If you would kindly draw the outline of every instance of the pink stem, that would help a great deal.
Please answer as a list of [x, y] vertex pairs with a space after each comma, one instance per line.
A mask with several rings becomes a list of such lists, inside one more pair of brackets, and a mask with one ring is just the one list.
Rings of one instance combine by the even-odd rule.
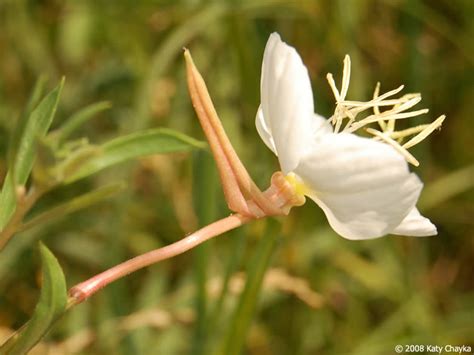
[[135, 271], [158, 262], [175, 256], [185, 252], [210, 239], [223, 233], [238, 227], [250, 220], [250, 218], [235, 214], [217, 221], [197, 231], [170, 245], [157, 249], [151, 251], [126, 261], [107, 270], [71, 288], [69, 294], [71, 298], [70, 305], [81, 303], [99, 290], [111, 283]]

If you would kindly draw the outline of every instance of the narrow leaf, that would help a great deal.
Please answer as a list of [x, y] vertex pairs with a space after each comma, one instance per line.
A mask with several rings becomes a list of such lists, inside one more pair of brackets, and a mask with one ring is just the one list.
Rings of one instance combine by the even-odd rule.
[[274, 251], [277, 245], [278, 237], [279, 232], [275, 221], [268, 220], [267, 231], [259, 243], [247, 270], [247, 279], [244, 290], [240, 296], [239, 302], [233, 317], [222, 346], [218, 354], [235, 355], [239, 355], [242, 351], [243, 346], [245, 342], [246, 335], [251, 324], [259, 298], [262, 282]]
[[24, 231], [37, 225], [46, 223], [53, 219], [58, 218], [85, 208], [102, 201], [114, 195], [123, 190], [126, 185], [121, 182], [104, 186], [97, 189], [74, 198], [68, 201], [42, 213], [28, 221], [19, 228], [19, 231]]
[[42, 244], [40, 244], [40, 250], [43, 270], [42, 274], [43, 278], [43, 283], [39, 300], [37, 304], [32, 318], [0, 347], [0, 354], [17, 355], [27, 354], [46, 334], [53, 324], [65, 311], [67, 302], [67, 295], [65, 279], [61, 268], [57, 260], [51, 252]]
[[16, 197], [15, 184], [11, 172], [9, 171], [6, 176], [0, 194], [0, 231], [3, 229], [10, 219], [15, 209], [16, 205]]
[[[29, 115], [25, 123], [21, 123], [24, 127], [21, 132], [17, 149], [9, 170], [8, 174], [0, 194], [0, 230], [2, 230], [11, 218], [16, 208], [16, 194], [15, 190], [17, 186], [25, 184], [32, 169], [35, 156], [35, 143], [37, 139], [43, 137], [51, 125], [57, 106], [64, 81], [63, 79], [60, 84], [47, 95]], [[30, 101], [33, 106], [37, 95], [35, 92]]]
[[[218, 180], [215, 164], [211, 154], [207, 151], [202, 150], [193, 153], [193, 203], [200, 227], [207, 225], [216, 219], [217, 209], [217, 190], [220, 186]], [[194, 266], [196, 289], [195, 303], [196, 317], [191, 353], [193, 355], [199, 355], [206, 354], [208, 337], [209, 321], [208, 313], [209, 303], [207, 297], [207, 270], [209, 265], [210, 253], [209, 249], [211, 245], [208, 243], [199, 246], [193, 250]]]
[[9, 165], [13, 166], [16, 154], [18, 150], [18, 146], [24, 131], [30, 115], [33, 110], [37, 105], [41, 98], [44, 92], [46, 84], [46, 79], [44, 76], [40, 76], [37, 80], [27, 103], [25, 109], [17, 123], [15, 127], [9, 143], [8, 154]]
[[101, 151], [83, 164], [74, 174], [65, 179], [65, 183], [70, 183], [77, 180], [95, 173], [110, 166], [124, 162], [131, 159], [143, 156], [155, 154], [188, 151], [192, 149], [201, 148], [205, 147], [205, 144], [183, 134], [167, 129], [152, 129], [132, 134], [114, 139], [104, 144], [100, 147]]
[[110, 102], [103, 101], [103, 102], [94, 103], [80, 110], [71, 116], [54, 134], [57, 134], [58, 140], [60, 142], [64, 141], [67, 138], [77, 129], [87, 121], [102, 111], [109, 109], [111, 106]]
[[35, 154], [35, 143], [37, 139], [44, 136], [48, 130], [51, 124], [58, 104], [61, 91], [64, 83], [64, 78], [58, 86], [49, 93], [32, 112], [26, 124], [15, 159], [14, 166], [14, 176], [15, 182], [19, 185], [24, 185], [31, 171], [33, 165]]

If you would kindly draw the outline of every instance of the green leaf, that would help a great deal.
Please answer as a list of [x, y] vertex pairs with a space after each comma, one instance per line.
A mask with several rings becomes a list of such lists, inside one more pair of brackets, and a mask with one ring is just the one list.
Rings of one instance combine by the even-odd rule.
[[4, 227], [13, 212], [15, 208], [16, 200], [15, 185], [11, 171], [13, 170], [13, 168], [20, 141], [32, 111], [38, 103], [44, 91], [46, 82], [45, 77], [41, 76], [36, 82], [26, 106], [26, 107], [11, 136], [8, 149], [9, 172], [5, 178], [0, 195], [0, 231]]
[[16, 189], [13, 177], [10, 171], [6, 175], [0, 194], [0, 231], [3, 229], [10, 219], [16, 207], [16, 193], [15, 189]]
[[[193, 154], [193, 203], [199, 222], [199, 228], [209, 224], [216, 219], [217, 209], [217, 192], [220, 186], [214, 160], [209, 151], [200, 150]], [[208, 312], [209, 304], [207, 294], [207, 275], [210, 257], [210, 243], [204, 243], [193, 250], [195, 282], [196, 282], [195, 308], [196, 312], [196, 317], [191, 353], [193, 355], [199, 355], [207, 353], [206, 349], [209, 332], [209, 325]]]
[[110, 102], [104, 101], [89, 105], [74, 114], [56, 131], [51, 134], [56, 136], [59, 142], [63, 142], [67, 138], [77, 129], [82, 125], [88, 120], [94, 117], [94, 116], [102, 111], [109, 109], [111, 106]]
[[274, 251], [278, 244], [279, 234], [277, 222], [273, 220], [268, 220], [267, 231], [259, 243], [247, 270], [247, 279], [244, 290], [240, 296], [239, 302], [220, 350], [217, 354], [236, 355], [240, 354], [245, 341], [246, 335], [252, 321], [259, 297], [262, 282]]
[[16, 184], [21, 185], [25, 184], [32, 168], [35, 156], [35, 144], [38, 138], [44, 137], [52, 122], [58, 104], [61, 91], [64, 83], [64, 78], [58, 86], [49, 93], [32, 112], [26, 124], [24, 132], [23, 132], [13, 166], [14, 172], [14, 177]]
[[46, 84], [46, 79], [44, 76], [40, 76], [37, 80], [27, 103], [25, 109], [16, 125], [10, 140], [8, 151], [9, 162], [12, 167], [17, 153], [19, 144], [27, 123], [32, 111], [36, 107], [42, 96], [44, 92]]
[[104, 186], [77, 197], [75, 197], [68, 201], [42, 213], [28, 221], [19, 228], [19, 231], [24, 231], [37, 225], [46, 223], [53, 219], [55, 219], [88, 207], [112, 196], [123, 190], [126, 185], [121, 182]]
[[[30, 114], [24, 123], [18, 123], [23, 126], [20, 133], [15, 133], [20, 136], [19, 141], [14, 158], [10, 165], [10, 169], [0, 194], [0, 230], [2, 230], [11, 218], [16, 208], [16, 187], [24, 185], [26, 182], [32, 169], [35, 156], [35, 144], [38, 138], [44, 137], [50, 126], [56, 110], [62, 88], [64, 83], [64, 78], [60, 84], [47, 95]], [[32, 106], [37, 99], [36, 97], [41, 89], [36, 89], [28, 106]]]
[[51, 252], [42, 244], [40, 244], [40, 250], [43, 270], [42, 274], [43, 278], [43, 283], [39, 300], [37, 304], [32, 318], [0, 347], [0, 354], [17, 355], [25, 354], [30, 350], [43, 338], [57, 319], [65, 312], [67, 303], [67, 292], [65, 279], [61, 268], [57, 260]]
[[65, 178], [65, 183], [70, 183], [95, 173], [110, 166], [124, 162], [131, 159], [143, 156], [155, 154], [188, 151], [193, 149], [206, 147], [205, 143], [199, 141], [178, 132], [168, 129], [151, 129], [114, 139], [102, 145], [98, 154], [92, 157], [81, 165], [72, 175]]

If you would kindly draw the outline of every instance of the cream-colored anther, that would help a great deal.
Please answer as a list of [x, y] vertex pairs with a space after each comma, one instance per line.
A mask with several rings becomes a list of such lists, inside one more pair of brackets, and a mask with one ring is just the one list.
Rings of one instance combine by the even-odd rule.
[[[347, 93], [349, 88], [351, 65], [350, 57], [346, 55], [344, 62], [342, 82], [340, 92], [336, 86], [332, 73], [327, 74], [327, 79], [336, 101], [336, 107], [329, 121], [333, 126], [334, 133], [339, 133], [341, 130], [342, 122], [347, 118], [347, 122], [341, 132], [349, 133], [353, 133], [364, 127], [367, 132], [374, 135], [374, 139], [380, 140], [392, 146], [405, 157], [408, 162], [416, 166], [419, 165], [418, 161], [409, 153], [407, 149], [419, 143], [435, 130], [440, 127], [445, 118], [444, 114], [431, 123], [426, 125], [421, 125], [399, 131], [395, 130], [396, 121], [428, 113], [429, 109], [422, 109], [409, 111], [421, 101], [421, 95], [418, 93], [412, 93], [406, 94], [398, 98], [391, 98], [402, 90], [405, 87], [402, 85], [395, 89], [380, 95], [380, 83], [378, 82], [375, 87], [372, 99], [366, 102], [362, 101], [358, 101], [346, 100]], [[374, 112], [362, 118], [358, 118], [358, 115], [370, 109]], [[366, 126], [376, 123], [380, 126], [381, 131]], [[416, 135], [406, 142], [402, 144], [403, 139], [412, 135]], [[386, 111], [381, 111], [381, 107], [390, 107]]]

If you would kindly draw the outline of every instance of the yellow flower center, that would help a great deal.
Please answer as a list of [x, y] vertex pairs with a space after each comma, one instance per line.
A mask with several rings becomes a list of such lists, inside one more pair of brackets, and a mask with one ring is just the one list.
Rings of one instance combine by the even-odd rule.
[[296, 195], [303, 197], [308, 194], [308, 189], [306, 185], [302, 182], [300, 178], [299, 178], [293, 173], [291, 172], [284, 177], [287, 182], [291, 185]]

